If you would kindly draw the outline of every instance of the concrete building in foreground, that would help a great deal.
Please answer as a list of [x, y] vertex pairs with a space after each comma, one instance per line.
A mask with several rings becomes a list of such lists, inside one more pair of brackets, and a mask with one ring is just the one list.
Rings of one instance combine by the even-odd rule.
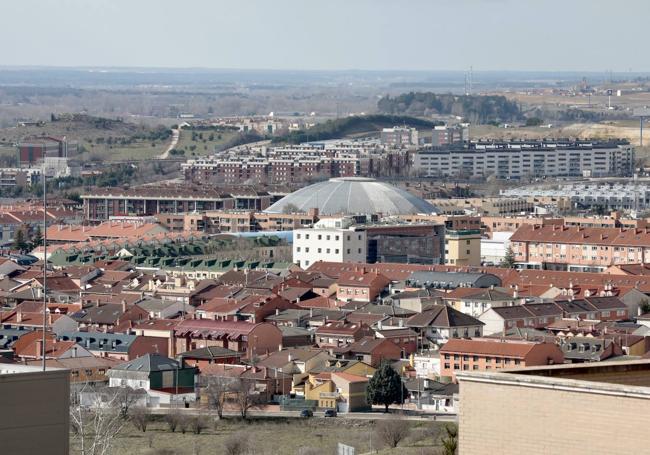
[[598, 455], [630, 453], [634, 454], [647, 453], [650, 446], [650, 433], [645, 430], [646, 417], [650, 407], [650, 360], [633, 360], [533, 367], [512, 371], [458, 372], [456, 376], [460, 384], [459, 429], [459, 454], [495, 453], [501, 455], [579, 453]]
[[0, 452], [4, 454], [21, 455], [41, 454], [64, 455], [69, 454], [69, 415], [70, 371], [65, 369], [53, 369], [42, 372], [41, 367], [11, 364], [0, 364], [0, 426]]

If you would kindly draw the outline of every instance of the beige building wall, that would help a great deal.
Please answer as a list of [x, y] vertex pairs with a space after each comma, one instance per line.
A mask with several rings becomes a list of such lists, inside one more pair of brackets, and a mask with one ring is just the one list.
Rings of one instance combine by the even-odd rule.
[[42, 371], [37, 367], [6, 365], [1, 365], [0, 373], [0, 453], [15, 455], [49, 454], [54, 455], [67, 455], [69, 451], [69, 413], [70, 371], [62, 369]]
[[465, 231], [447, 231], [445, 238], [445, 263], [449, 265], [462, 266], [480, 266], [481, 262], [481, 236], [480, 231], [474, 230], [467, 230]]
[[650, 446], [650, 433], [644, 430], [650, 406], [650, 388], [617, 385], [562, 379], [524, 376], [500, 373], [458, 374], [460, 383], [459, 436], [459, 454], [513, 454], [577, 454], [604, 455], [623, 453], [636, 454], [647, 453]]

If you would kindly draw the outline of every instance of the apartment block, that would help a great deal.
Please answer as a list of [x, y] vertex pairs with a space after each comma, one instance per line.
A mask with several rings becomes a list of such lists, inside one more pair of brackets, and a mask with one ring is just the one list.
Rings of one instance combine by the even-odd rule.
[[561, 176], [632, 176], [634, 165], [634, 150], [627, 142], [555, 142], [485, 142], [470, 143], [466, 148], [452, 147], [448, 148], [423, 150], [416, 152], [413, 156], [413, 169], [421, 175], [429, 177], [450, 177], [485, 178], [491, 175], [504, 179], [519, 179], [528, 177]]
[[467, 371], [484, 371], [514, 368], [521, 368], [528, 366], [563, 364], [564, 356], [561, 349], [555, 343], [542, 343], [529, 341], [480, 338], [473, 339], [451, 339], [440, 348], [441, 377], [454, 377], [456, 372]]
[[445, 234], [445, 240], [444, 263], [457, 266], [480, 266], [481, 260], [481, 234], [480, 230], [448, 230]]
[[613, 265], [645, 263], [650, 261], [650, 228], [600, 228], [572, 227], [561, 225], [549, 225], [543, 226], [526, 224], [519, 227], [509, 240], [519, 268], [527, 268], [587, 272], [600, 272]]
[[391, 128], [384, 128], [381, 133], [381, 143], [392, 147], [417, 146], [419, 143], [418, 132], [416, 128], [400, 127], [396, 126]]

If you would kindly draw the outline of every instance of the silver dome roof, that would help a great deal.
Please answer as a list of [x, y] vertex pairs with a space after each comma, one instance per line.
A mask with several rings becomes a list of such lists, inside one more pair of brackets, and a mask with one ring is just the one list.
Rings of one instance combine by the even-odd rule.
[[317, 183], [303, 188], [288, 195], [269, 207], [265, 212], [272, 213], [285, 213], [289, 211], [307, 212], [310, 208], [318, 208], [320, 214], [327, 215], [342, 214], [346, 215], [369, 214], [395, 215], [437, 212], [436, 208], [428, 202], [392, 185], [369, 178], [353, 177], [340, 177]]

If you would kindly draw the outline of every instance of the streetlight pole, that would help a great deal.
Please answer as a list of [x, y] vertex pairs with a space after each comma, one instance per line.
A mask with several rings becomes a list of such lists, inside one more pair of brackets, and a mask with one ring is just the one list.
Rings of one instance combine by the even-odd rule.
[[47, 289], [46, 285], [47, 275], [47, 212], [46, 179], [45, 157], [43, 157], [44, 160], [42, 173], [43, 187], [43, 233], [42, 233], [44, 252], [43, 279], [43, 321], [42, 328], [43, 332], [42, 335], [42, 370], [46, 371], [46, 341], [47, 319]]

